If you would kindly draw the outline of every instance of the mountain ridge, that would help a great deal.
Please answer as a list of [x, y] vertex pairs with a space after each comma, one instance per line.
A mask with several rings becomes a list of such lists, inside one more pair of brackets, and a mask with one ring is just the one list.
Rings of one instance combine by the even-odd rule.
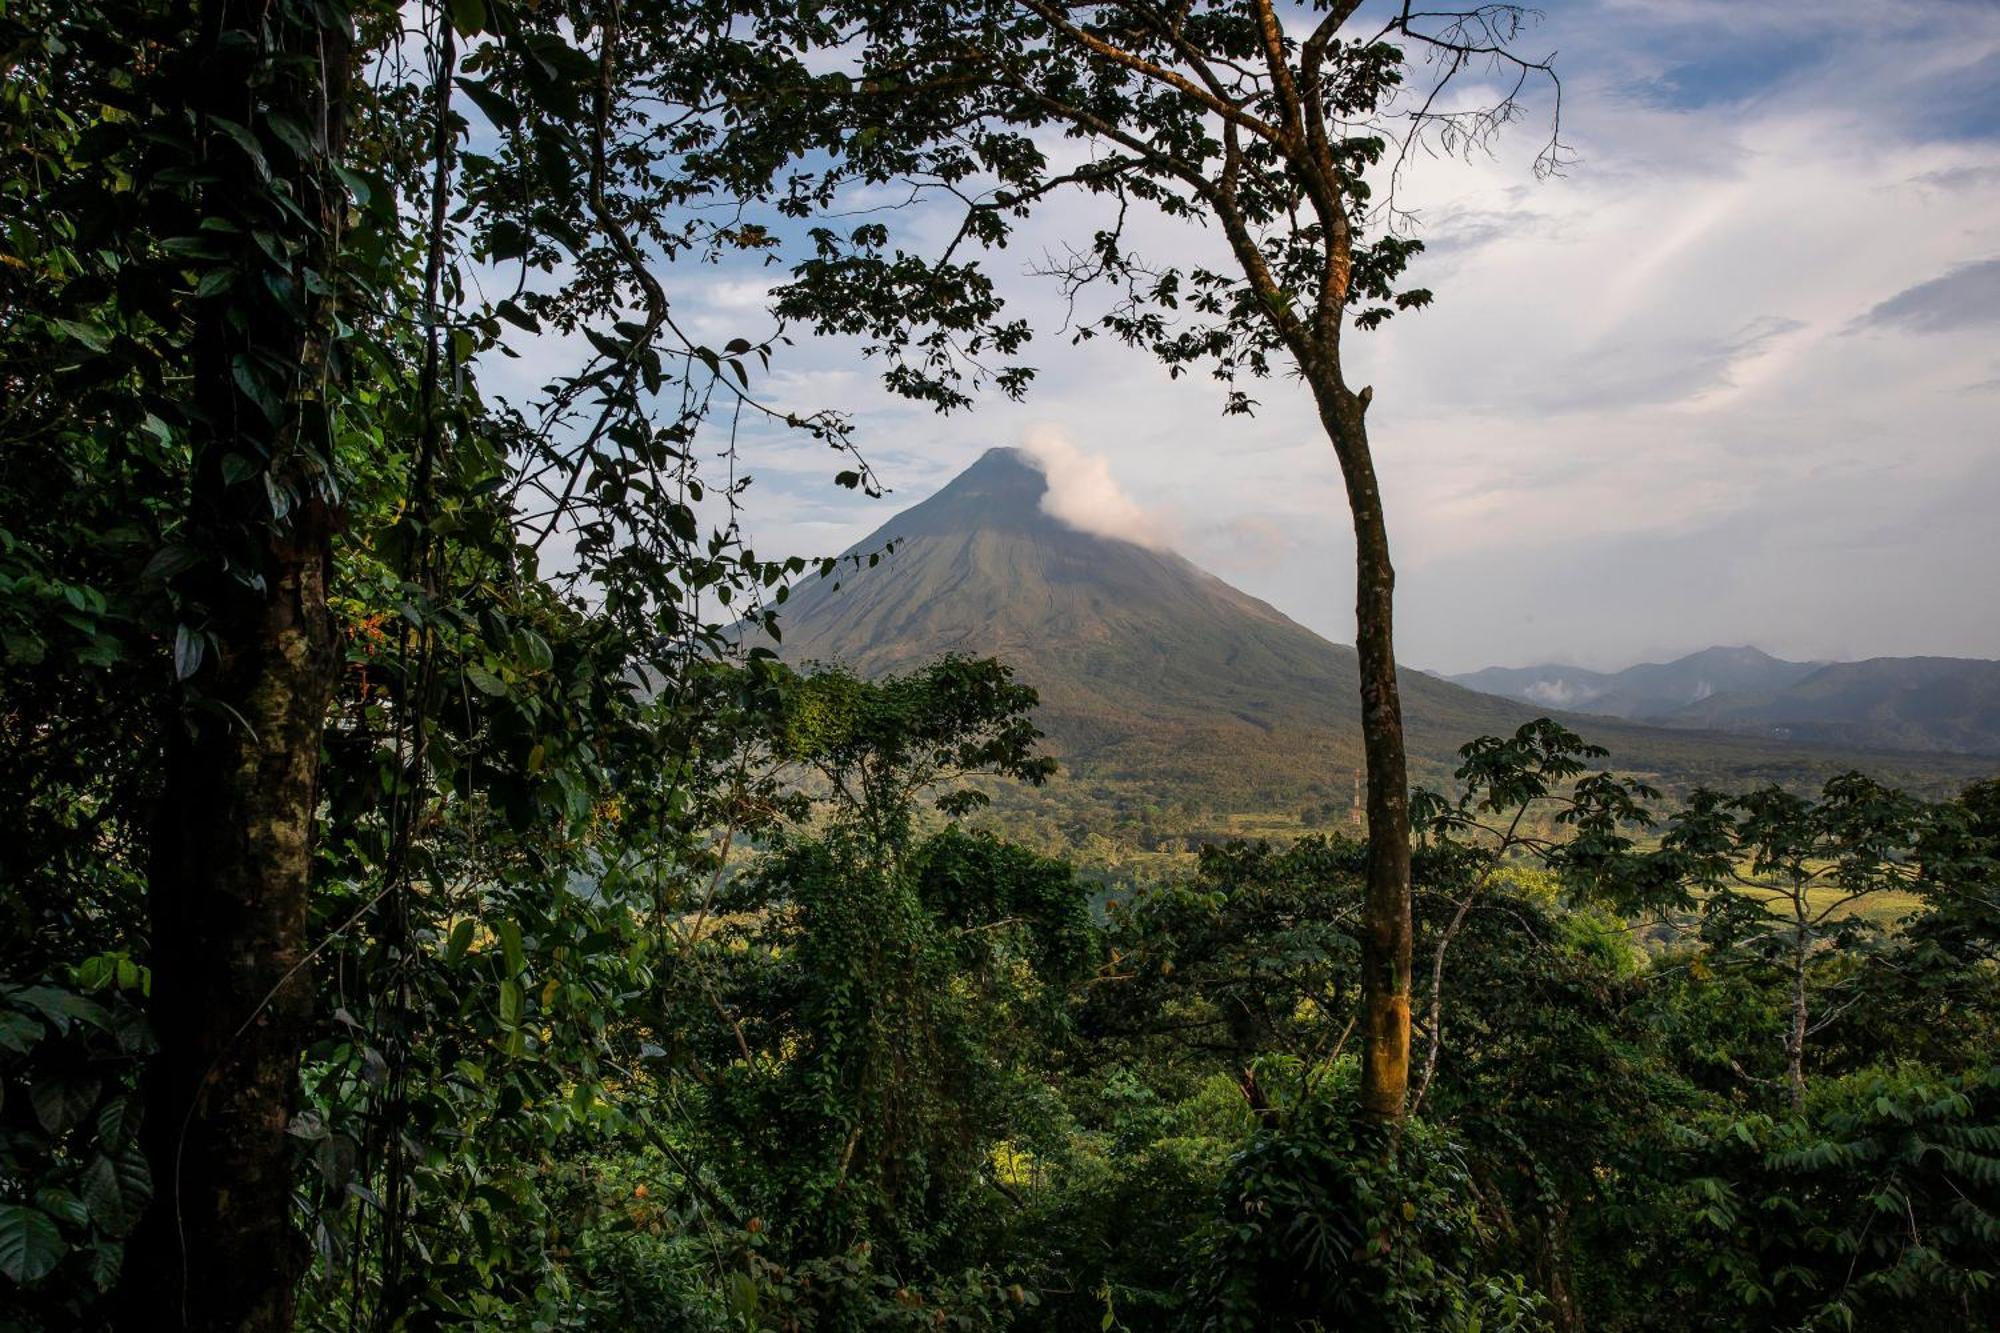
[[1708, 648], [1665, 663], [1643, 663], [1614, 672], [1596, 672], [1556, 663], [1520, 668], [1490, 668], [1445, 677], [1455, 683], [1504, 697], [1665, 726], [1717, 729], [1781, 740], [1854, 745], [1867, 748], [2000, 755], [2000, 661], [1936, 656], [1878, 657], [1856, 662], [1793, 662], [1748, 646]]

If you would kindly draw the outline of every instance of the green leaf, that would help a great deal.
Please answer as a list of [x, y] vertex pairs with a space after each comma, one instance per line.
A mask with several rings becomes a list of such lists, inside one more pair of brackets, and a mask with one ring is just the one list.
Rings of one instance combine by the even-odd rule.
[[457, 85], [496, 127], [510, 129], [518, 126], [521, 114], [515, 103], [498, 91], [490, 80], [475, 80], [460, 78]]
[[245, 355], [239, 354], [232, 359], [232, 376], [237, 386], [258, 408], [269, 424], [278, 425], [284, 420], [284, 409], [277, 396], [266, 383], [256, 368]]
[[136, 1142], [137, 1130], [141, 1115], [141, 1104], [134, 1096], [118, 1096], [107, 1101], [97, 1110], [96, 1121], [99, 1139], [103, 1146], [115, 1150], [129, 1142]]
[[494, 929], [502, 947], [507, 976], [519, 976], [525, 969], [525, 959], [520, 925], [509, 918], [500, 922]]
[[481, 32], [487, 24], [487, 12], [483, 0], [450, 0], [449, 8], [453, 26], [462, 35], [470, 36]]
[[508, 1029], [519, 1028], [524, 1012], [525, 995], [522, 985], [516, 980], [509, 978], [501, 982], [500, 993], [499, 1016], [502, 1025]]
[[101, 1085], [98, 1079], [60, 1076], [46, 1076], [38, 1079], [30, 1091], [30, 1098], [38, 1120], [50, 1134], [59, 1134], [83, 1120], [95, 1106]]
[[476, 924], [470, 917], [458, 922], [453, 928], [448, 939], [445, 956], [448, 965], [457, 966], [467, 954], [475, 932]]
[[93, 352], [102, 353], [108, 349], [111, 335], [96, 323], [65, 319], [56, 319], [55, 325], [74, 340], [82, 343]]
[[727, 1301], [732, 1313], [746, 1321], [754, 1315], [759, 1301], [759, 1292], [755, 1280], [745, 1273], [738, 1271], [730, 1274]]
[[268, 181], [271, 175], [270, 168], [261, 147], [252, 133], [244, 126], [221, 116], [209, 116], [208, 125], [221, 131], [242, 150], [260, 179]]
[[169, 543], [158, 550], [148, 561], [141, 572], [141, 582], [149, 584], [160, 584], [193, 567], [200, 562], [200, 556], [192, 547], [177, 543]]
[[17, 1054], [26, 1054], [42, 1036], [45, 1030], [42, 1024], [27, 1014], [16, 1011], [0, 1012], [0, 1046]]
[[80, 1021], [100, 1030], [109, 1031], [114, 1025], [110, 1012], [88, 997], [46, 986], [33, 986], [18, 992], [14, 998], [40, 1012], [62, 1033], [66, 1034], [72, 1021]]
[[267, 122], [272, 132], [296, 157], [302, 163], [309, 163], [315, 160], [317, 151], [308, 132], [299, 122], [283, 114], [272, 114]]
[[35, 1191], [31, 1201], [35, 1207], [60, 1223], [79, 1228], [89, 1226], [91, 1216], [85, 1203], [72, 1192], [60, 1186], [45, 1186]]
[[115, 1156], [99, 1155], [84, 1173], [83, 1196], [92, 1219], [101, 1230], [113, 1236], [122, 1236], [136, 1226], [152, 1193], [151, 1181], [144, 1155], [129, 1147]]
[[539, 320], [531, 313], [524, 309], [512, 298], [501, 300], [494, 308], [494, 313], [528, 332], [538, 333], [542, 330]]
[[523, 654], [536, 670], [547, 671], [555, 665], [553, 652], [546, 639], [532, 629], [522, 628], [517, 633], [518, 642]]
[[506, 684], [490, 671], [481, 665], [469, 663], [464, 668], [464, 676], [467, 681], [482, 692], [490, 696], [503, 697], [507, 695], [508, 691]]
[[187, 624], [180, 624], [176, 630], [174, 653], [174, 667], [176, 680], [187, 680], [198, 672], [202, 664], [205, 650], [204, 638]]
[[39, 1210], [18, 1204], [0, 1204], [0, 1272], [16, 1283], [28, 1283], [38, 1280], [52, 1270], [64, 1255], [66, 1248], [54, 1221]]
[[376, 184], [365, 174], [344, 166], [336, 165], [334, 169], [337, 176], [348, 190], [359, 207], [368, 209], [377, 192]]
[[109, 1292], [115, 1285], [122, 1265], [124, 1246], [114, 1241], [101, 1241], [87, 1250], [88, 1266], [91, 1280], [100, 1292]]

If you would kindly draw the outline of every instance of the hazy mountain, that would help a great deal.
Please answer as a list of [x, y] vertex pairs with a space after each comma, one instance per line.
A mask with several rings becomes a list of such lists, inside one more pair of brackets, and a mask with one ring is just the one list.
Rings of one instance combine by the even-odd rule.
[[1723, 728], [1785, 739], [1832, 742], [1871, 747], [2000, 755], [2000, 661], [1914, 656], [1829, 664], [1782, 688], [1719, 694], [1680, 709], [1668, 719], [1678, 724]]
[[1785, 661], [1750, 647], [1714, 647], [1667, 663], [1645, 664], [1606, 674], [1563, 665], [1488, 669], [1447, 677], [1457, 684], [1538, 705], [1670, 725], [1719, 729], [1790, 741], [1821, 742], [1878, 749], [2000, 754], [2000, 663], [1975, 659], [1912, 657], [1829, 664]]
[[1710, 648], [1666, 663], [1648, 663], [1609, 673], [1553, 664], [1521, 668], [1492, 668], [1446, 677], [1456, 683], [1483, 692], [1515, 698], [1544, 707], [1638, 719], [1662, 718], [1720, 694], [1779, 691], [1817, 671], [1822, 664], [1785, 661], [1746, 646]]
[[[1155, 793], [1198, 793], [1204, 804], [1247, 808], [1346, 791], [1361, 760], [1356, 656], [1169, 551], [1080, 532], [1042, 511], [1046, 477], [1017, 449], [993, 449], [935, 495], [890, 520], [847, 554], [858, 557], [897, 544], [874, 568], [845, 561], [839, 574], [800, 586], [782, 610], [782, 655], [791, 662], [836, 661], [871, 675], [911, 669], [946, 651], [998, 656], [1041, 693], [1040, 723], [1072, 778], [1098, 783], [1138, 784]], [[1727, 780], [1744, 775], [1798, 777], [1835, 769], [1835, 759], [1762, 739], [1664, 731], [1604, 719], [1569, 717], [1569, 723], [1614, 749], [1614, 762], [1640, 771]], [[1406, 670], [1403, 675], [1406, 722], [1415, 776], [1434, 783], [1447, 777], [1456, 747], [1479, 734], [1503, 732], [1550, 710]]]

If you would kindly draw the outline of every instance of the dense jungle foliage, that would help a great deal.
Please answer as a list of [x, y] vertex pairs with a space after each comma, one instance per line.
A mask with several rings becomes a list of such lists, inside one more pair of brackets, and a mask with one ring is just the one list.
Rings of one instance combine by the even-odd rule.
[[[1062, 27], [1050, 6], [702, 3], [3, 0], [0, 19], [0, 1329], [1938, 1328], [1993, 1325], [2000, 1236], [2000, 784], [1931, 802], [1849, 775], [1815, 791], [1702, 792], [1669, 807], [1554, 725], [1470, 743], [1449, 792], [1412, 801], [1416, 980], [1408, 1119], [1357, 1114], [1368, 845], [1336, 835], [1205, 847], [1193, 867], [1109, 896], [1062, 861], [967, 825], [987, 781], [1044, 782], [1030, 694], [998, 663], [952, 657], [893, 680], [791, 670], [740, 647], [746, 621], [775, 633], [800, 560], [760, 560], [745, 539], [743, 440], [802, 439], [829, 452], [830, 485], [876, 485], [839, 415], [771, 401], [777, 328], [703, 341], [675, 318], [676, 265], [793, 265], [798, 314], [886, 337], [891, 387], [956, 409], [981, 377], [1018, 392], [1024, 341], [974, 260], [902, 255], [881, 223], [830, 222], [854, 181], [1011, 186], [967, 214], [968, 236], [997, 246], [1017, 211], [1062, 187], [1161, 201], [1146, 145], [1096, 172], [1056, 173], [1035, 143], [1037, 90], [1064, 89], [1126, 138], [1158, 131], [1196, 159], [1216, 145], [1088, 59], [1036, 44]], [[1140, 301], [1106, 329], [1163, 357], [1260, 375], [1276, 352], [1253, 301], [1214, 273], [1189, 275], [1214, 328], [1180, 343]], [[1330, 101], [1359, 116], [1396, 88], [1399, 47], [1340, 39]], [[1391, 290], [1416, 243], [1360, 248], [1352, 318], [1375, 324], [1429, 295]], [[1232, 61], [1254, 49], [1258, 4], [1198, 6], [1192, 36]], [[968, 68], [913, 96], [883, 32]], [[542, 387], [521, 401], [482, 391], [509, 357], [533, 358]], [[1349, 188], [1385, 151], [1364, 129], [1340, 149]], [[833, 68], [859, 49], [879, 80]], [[1274, 195], [1252, 221], [1288, 226]]]
[[[628, 811], [600, 809], [590, 852], [559, 885], [535, 879], [520, 852], [464, 853], [466, 882], [418, 887], [398, 996], [368, 994], [381, 943], [326, 950], [323, 1012], [293, 1123], [302, 1221], [315, 1247], [299, 1321], [327, 1329], [377, 1317], [386, 1228], [399, 1226], [416, 1264], [390, 1324], [538, 1328], [1915, 1328], [1983, 1326], [1999, 1313], [1990, 1284], [1999, 1233], [2000, 783], [1927, 805], [1852, 776], [1809, 801], [1774, 790], [1702, 797], [1649, 832], [1644, 791], [1585, 767], [1602, 754], [1549, 724], [1468, 747], [1458, 798], [1424, 802], [1417, 919], [1431, 987], [1417, 1026], [1428, 1057], [1407, 1127], [1388, 1144], [1355, 1115], [1352, 1035], [1362, 846], [1339, 837], [1206, 848], [1191, 876], [1102, 906], [1066, 864], [955, 826], [966, 770], [1041, 777], [1022, 692], [996, 664], [947, 659], [915, 677], [873, 683], [762, 664], [707, 673], [722, 832], [698, 863], [667, 864], [654, 837], [616, 837]], [[126, 953], [71, 950], [6, 995], [7, 1270], [21, 1327], [87, 1325], [150, 1183], [131, 1147], [147, 972]], [[407, 1157], [400, 1214], [386, 1214], [388, 1134]], [[1889, 917], [1857, 909], [1894, 894]]]

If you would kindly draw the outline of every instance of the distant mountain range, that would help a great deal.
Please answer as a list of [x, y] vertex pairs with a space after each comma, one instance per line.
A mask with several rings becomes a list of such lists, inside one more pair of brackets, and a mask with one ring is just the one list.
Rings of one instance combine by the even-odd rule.
[[[1361, 761], [1355, 652], [1321, 637], [1172, 552], [1081, 532], [1043, 511], [1046, 477], [1020, 450], [994, 448], [932, 497], [896, 516], [847, 553], [855, 557], [896, 545], [877, 565], [844, 560], [839, 573], [798, 587], [781, 612], [781, 654], [791, 662], [837, 661], [870, 676], [912, 669], [944, 652], [998, 656], [1041, 693], [1038, 721], [1070, 780], [1151, 800], [1195, 797], [1213, 808], [1272, 808], [1303, 799], [1345, 798]], [[1569, 713], [1566, 722], [1613, 750], [1614, 764], [1674, 782], [1810, 781], [1861, 760], [1851, 753], [1736, 735], [1682, 732]], [[1498, 697], [1406, 668], [1402, 683], [1413, 776], [1436, 785], [1447, 780], [1459, 745], [1480, 734], [1504, 733], [1552, 709], [1545, 702]], [[1934, 786], [1957, 784], [1985, 774], [1981, 765], [1903, 756], [1867, 766]]]
[[1665, 663], [1648, 663], [1609, 673], [1558, 665], [1486, 669], [1447, 678], [1469, 688], [1538, 705], [1680, 727], [1719, 729], [1791, 741], [1824, 742], [1871, 748], [2000, 756], [2000, 661], [1936, 657], [1880, 658], [1844, 663], [1796, 662], [1775, 658], [1752, 647], [1714, 647]]

